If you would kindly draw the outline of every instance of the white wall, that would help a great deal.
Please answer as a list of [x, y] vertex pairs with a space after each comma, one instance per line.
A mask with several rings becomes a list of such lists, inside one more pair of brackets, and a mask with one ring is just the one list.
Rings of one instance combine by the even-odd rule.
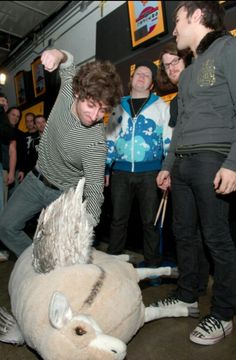
[[[78, 4], [76, 5], [62, 17], [50, 27], [46, 29], [43, 33], [40, 33], [34, 43], [14, 58], [7, 66], [7, 73], [8, 77], [6, 85], [4, 87], [4, 92], [8, 98], [10, 106], [16, 105], [15, 89], [14, 84], [14, 77], [17, 72], [22, 70], [29, 71], [31, 70], [31, 64], [34, 59], [41, 54], [48, 45], [50, 38], [53, 42], [53, 48], [65, 49], [73, 54], [75, 58], [75, 63], [79, 65], [90, 60], [94, 59], [96, 48], [96, 23], [102, 18], [101, 13], [100, 1], [96, 1], [86, 2], [89, 4], [86, 10], [81, 11], [81, 1], [78, 1]], [[103, 17], [104, 17], [127, 1], [105, 1], [103, 7]]]

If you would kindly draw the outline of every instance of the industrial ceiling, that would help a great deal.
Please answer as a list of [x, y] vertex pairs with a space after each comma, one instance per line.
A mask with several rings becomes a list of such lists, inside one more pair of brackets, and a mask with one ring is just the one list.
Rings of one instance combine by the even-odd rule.
[[67, 7], [73, 2], [69, 1], [1, 1], [0, 12], [0, 67], [5, 66], [10, 58], [16, 54], [16, 50], [20, 49], [26, 42], [32, 41], [35, 35], [38, 31], [42, 30], [45, 25], [53, 21], [54, 18], [65, 12]]

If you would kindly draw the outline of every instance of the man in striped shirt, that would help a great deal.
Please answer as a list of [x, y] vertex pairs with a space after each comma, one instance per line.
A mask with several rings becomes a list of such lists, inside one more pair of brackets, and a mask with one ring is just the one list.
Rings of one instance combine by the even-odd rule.
[[59, 95], [49, 116], [47, 124], [39, 146], [38, 162], [35, 167], [26, 177], [9, 201], [0, 219], [0, 240], [12, 251], [18, 256], [33, 242], [23, 230], [27, 221], [70, 188], [75, 187], [81, 178], [85, 177], [84, 197], [87, 201], [87, 210], [95, 227], [98, 222], [103, 201], [104, 173], [106, 154], [106, 147], [105, 136], [102, 119], [105, 113], [119, 103], [122, 92], [121, 80], [114, 66], [109, 61], [103, 62], [96, 61], [83, 65], [76, 73], [73, 57], [69, 52], [53, 49], [45, 51], [40, 59], [46, 70], [51, 72], [60, 67], [61, 85]]

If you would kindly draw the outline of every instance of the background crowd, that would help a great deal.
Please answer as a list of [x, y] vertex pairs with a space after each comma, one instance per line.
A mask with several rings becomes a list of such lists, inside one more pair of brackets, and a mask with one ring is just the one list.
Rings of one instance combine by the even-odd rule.
[[[17, 107], [8, 107], [8, 100], [4, 93], [0, 93], [0, 104], [1, 108], [0, 123], [0, 212], [2, 212], [5, 206], [17, 187], [23, 180], [27, 173], [37, 164], [39, 142], [43, 133], [46, 123], [46, 118], [42, 115], [36, 115], [30, 112], [25, 114], [25, 123], [27, 130], [26, 132], [21, 131], [18, 126], [22, 118], [21, 110]], [[8, 260], [9, 253], [0, 246], [0, 261]], [[36, 224], [36, 219], [35, 218], [34, 225]]]

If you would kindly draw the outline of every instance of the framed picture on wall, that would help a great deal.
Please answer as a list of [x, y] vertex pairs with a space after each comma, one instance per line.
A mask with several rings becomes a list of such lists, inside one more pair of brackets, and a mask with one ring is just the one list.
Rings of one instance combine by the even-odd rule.
[[41, 61], [40, 57], [38, 57], [32, 62], [31, 66], [32, 72], [33, 85], [34, 89], [34, 93], [35, 97], [37, 97], [45, 93], [46, 91], [46, 84], [45, 79], [44, 68], [41, 62]]
[[24, 71], [20, 71], [15, 75], [14, 79], [16, 96], [17, 104], [19, 106], [25, 104], [27, 100], [26, 95], [25, 75]]
[[132, 42], [132, 47], [135, 47], [160, 34], [165, 31], [165, 27], [163, 11], [163, 1], [128, 1], [128, 6], [130, 25], [131, 34]]
[[22, 111], [22, 116], [19, 124], [18, 125], [19, 130], [23, 131], [24, 132], [28, 131], [28, 130], [25, 123], [25, 115], [29, 112], [33, 113], [35, 115], [43, 115], [44, 113], [44, 101], [42, 101]]

